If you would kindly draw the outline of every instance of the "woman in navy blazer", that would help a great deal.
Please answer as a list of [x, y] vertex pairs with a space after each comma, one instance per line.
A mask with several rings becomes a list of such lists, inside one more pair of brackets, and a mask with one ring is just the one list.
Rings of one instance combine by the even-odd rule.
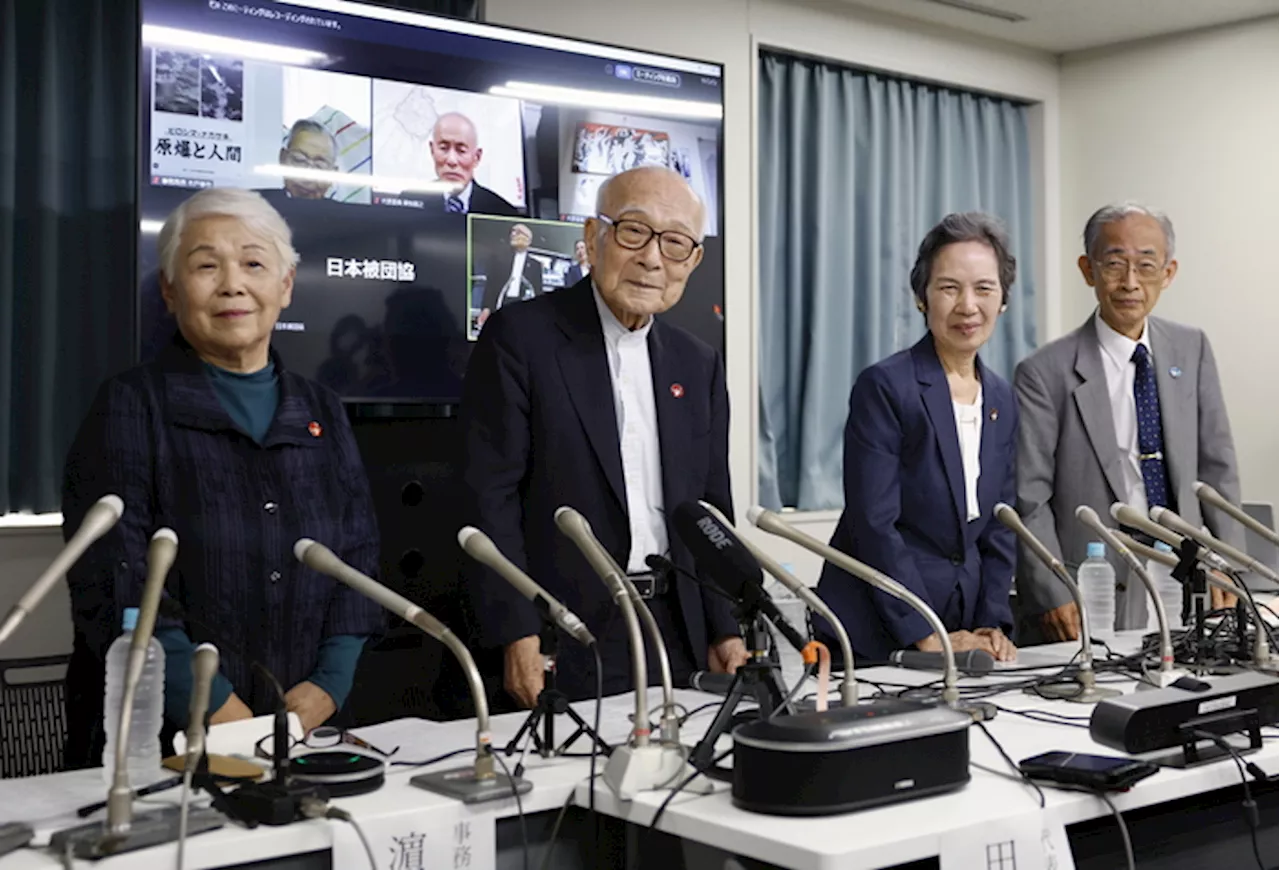
[[[844, 450], [845, 506], [831, 545], [896, 579], [927, 602], [943, 620], [955, 651], [983, 649], [1002, 660], [1013, 660], [1017, 650], [1004, 633], [1012, 626], [1009, 596], [1015, 565], [1015, 536], [992, 517], [994, 504], [1015, 499], [1015, 441], [1018, 409], [1009, 383], [982, 365], [978, 355], [1005, 307], [1017, 267], [1000, 221], [981, 213], [949, 214], [923, 238], [911, 276], [912, 288], [929, 332], [915, 345], [863, 370], [852, 389]], [[924, 619], [905, 604], [826, 563], [817, 590], [846, 626], [856, 658], [882, 662], [897, 649], [941, 650], [941, 642]]]

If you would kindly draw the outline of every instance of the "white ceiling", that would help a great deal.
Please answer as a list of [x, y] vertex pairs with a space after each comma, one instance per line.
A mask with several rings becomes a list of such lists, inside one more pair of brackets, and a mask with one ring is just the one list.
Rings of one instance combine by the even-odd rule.
[[1057, 54], [1234, 22], [1280, 13], [1280, 0], [953, 0], [959, 3], [1023, 16], [1026, 20], [1013, 22], [928, 0], [843, 0], [850, 4], [974, 33]]

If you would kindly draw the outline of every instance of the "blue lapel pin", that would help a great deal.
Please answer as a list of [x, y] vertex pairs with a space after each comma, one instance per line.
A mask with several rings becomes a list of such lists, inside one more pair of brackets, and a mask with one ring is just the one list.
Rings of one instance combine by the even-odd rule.
[[1169, 369], [1169, 375], [1174, 378], [1178, 378], [1182, 375], [1182, 371], [1178, 366], [1174, 366]]

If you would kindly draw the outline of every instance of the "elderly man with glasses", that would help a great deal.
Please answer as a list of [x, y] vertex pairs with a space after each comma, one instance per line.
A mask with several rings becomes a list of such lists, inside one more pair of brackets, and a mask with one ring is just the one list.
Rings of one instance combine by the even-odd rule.
[[[675, 680], [686, 680], [695, 668], [730, 672], [747, 659], [729, 603], [695, 581], [693, 557], [672, 532], [668, 517], [679, 503], [701, 498], [732, 514], [728, 462], [728, 401], [723, 364], [717, 351], [659, 317], [681, 299], [688, 279], [703, 257], [704, 206], [680, 176], [664, 168], [646, 167], [618, 174], [599, 188], [596, 214], [583, 228], [591, 274], [572, 287], [494, 312], [482, 332], [469, 364], [462, 401], [464, 501], [463, 520], [487, 532], [504, 554], [586, 621], [599, 641], [605, 695], [629, 690], [631, 683], [626, 633], [613, 601], [580, 552], [554, 525], [555, 510], [565, 504], [584, 514], [602, 543], [646, 597], [665, 638]], [[538, 611], [500, 578], [474, 565], [468, 584], [482, 646], [502, 651], [503, 686], [520, 706], [534, 707], [545, 680]], [[574, 699], [595, 695], [595, 661], [578, 644], [563, 644], [558, 659], [558, 688]], [[666, 556], [680, 569], [673, 576], [649, 572], [646, 557]], [[659, 672], [650, 649], [650, 677], [656, 682]]]
[[[1146, 514], [1149, 507], [1163, 506], [1178, 512], [1195, 527], [1207, 522], [1212, 533], [1244, 549], [1242, 529], [1211, 514], [1203, 516], [1192, 486], [1199, 479], [1236, 503], [1240, 493], [1233, 442], [1215, 361], [1207, 336], [1200, 329], [1149, 316], [1177, 273], [1174, 229], [1168, 217], [1144, 206], [1127, 203], [1105, 207], [1092, 214], [1084, 229], [1084, 253], [1077, 262], [1086, 283], [1093, 288], [1099, 307], [1080, 328], [1040, 349], [1016, 368], [1015, 385], [1020, 411], [1017, 469], [1017, 506], [1028, 527], [1072, 569], [1084, 560], [1092, 533], [1073, 516], [1078, 505], [1089, 505], [1108, 523], [1110, 506], [1119, 500]], [[1017, 587], [1024, 634], [1019, 643], [1066, 640], [1078, 637], [1080, 616], [1065, 587], [1024, 547], [1018, 560]], [[1145, 588], [1112, 553], [1118, 581], [1116, 629], [1144, 628], [1149, 622]], [[1233, 603], [1214, 588], [1215, 607]]]
[[[320, 123], [309, 119], [300, 119], [293, 124], [286, 142], [279, 152], [279, 163], [285, 167], [333, 172], [337, 169], [337, 145], [333, 134]], [[285, 176], [284, 189], [289, 197], [295, 199], [324, 199], [332, 186], [332, 182], [308, 178]]]

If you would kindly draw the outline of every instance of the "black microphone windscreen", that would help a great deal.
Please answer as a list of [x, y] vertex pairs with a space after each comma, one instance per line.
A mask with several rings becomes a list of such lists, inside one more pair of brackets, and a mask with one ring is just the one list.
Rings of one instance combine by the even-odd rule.
[[763, 587], [763, 574], [760, 565], [741, 543], [736, 535], [702, 506], [692, 501], [679, 504], [673, 512], [672, 521], [677, 535], [692, 554], [696, 563], [705, 569], [712, 579], [735, 599], [754, 604]]

